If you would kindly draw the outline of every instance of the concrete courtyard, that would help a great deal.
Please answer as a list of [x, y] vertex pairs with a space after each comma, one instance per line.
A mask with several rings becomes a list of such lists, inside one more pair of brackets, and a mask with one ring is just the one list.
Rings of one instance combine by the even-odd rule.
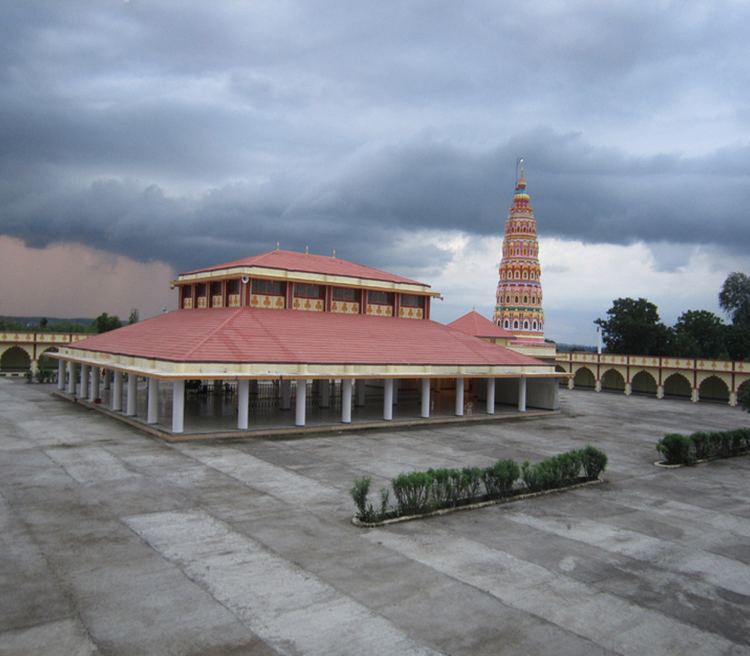
[[[750, 426], [750, 414], [722, 405], [562, 390], [562, 413], [513, 423], [456, 425], [400, 431], [373, 431], [289, 439], [252, 439], [234, 442], [167, 444], [91, 410], [51, 397], [49, 387], [0, 379], [0, 505], [1, 539], [0, 654], [384, 654], [546, 654], [580, 656], [591, 654], [750, 654], [750, 456], [674, 470], [655, 468], [654, 442], [666, 432]], [[370, 475], [375, 492], [398, 472], [441, 466], [486, 465], [501, 457], [535, 460], [588, 443], [602, 447], [611, 459], [605, 484], [557, 495], [370, 530], [357, 529], [349, 523], [353, 509], [348, 490], [355, 476]]]

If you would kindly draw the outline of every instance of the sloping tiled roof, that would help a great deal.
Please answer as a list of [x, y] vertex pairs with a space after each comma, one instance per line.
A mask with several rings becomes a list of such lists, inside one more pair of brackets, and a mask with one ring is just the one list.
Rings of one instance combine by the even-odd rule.
[[74, 349], [180, 362], [247, 363], [373, 364], [380, 365], [392, 364], [548, 366], [538, 360], [481, 340], [433, 321], [286, 310], [243, 308], [177, 310], [75, 343]]
[[460, 331], [472, 336], [479, 337], [506, 338], [511, 339], [515, 336], [510, 332], [500, 327], [475, 311], [471, 311], [461, 317], [448, 324], [449, 328]]
[[429, 287], [429, 285], [377, 269], [334, 257], [281, 250], [274, 250], [265, 253], [241, 259], [194, 270], [179, 275], [184, 275], [202, 273], [224, 269], [254, 266], [310, 273], [344, 276], [399, 283], [412, 284]]

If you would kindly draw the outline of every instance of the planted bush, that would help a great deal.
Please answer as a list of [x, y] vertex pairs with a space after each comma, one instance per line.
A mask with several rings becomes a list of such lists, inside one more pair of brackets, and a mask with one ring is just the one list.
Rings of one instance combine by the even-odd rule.
[[512, 460], [506, 459], [504, 460], [499, 460], [493, 465], [485, 469], [482, 473], [482, 477], [487, 495], [492, 498], [495, 498], [508, 495], [512, 491], [513, 485], [520, 475], [520, 467]]
[[693, 444], [689, 437], [677, 433], [665, 435], [657, 444], [655, 449], [663, 456], [667, 464], [693, 464], [695, 459], [695, 452]]
[[592, 446], [588, 445], [579, 451], [581, 462], [586, 478], [593, 480], [598, 478], [605, 469], [608, 461], [606, 454], [602, 451]]
[[350, 493], [357, 509], [357, 516], [360, 520], [365, 522], [372, 521], [375, 514], [372, 505], [367, 502], [371, 480], [369, 477], [364, 477], [355, 479], [352, 487]]
[[392, 480], [392, 486], [396, 500], [398, 513], [403, 515], [423, 513], [430, 509], [430, 500], [433, 477], [430, 472], [415, 472], [400, 474]]

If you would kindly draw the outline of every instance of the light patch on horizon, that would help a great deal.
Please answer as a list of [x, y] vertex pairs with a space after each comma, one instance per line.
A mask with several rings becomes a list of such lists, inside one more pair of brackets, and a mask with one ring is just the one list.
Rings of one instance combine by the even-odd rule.
[[176, 305], [175, 292], [170, 290], [169, 281], [175, 277], [174, 269], [162, 262], [143, 263], [77, 244], [57, 244], [41, 249], [27, 247], [18, 239], [0, 236], [0, 278], [3, 292], [0, 298], [0, 315], [25, 316], [43, 316], [63, 318], [90, 317], [106, 312], [126, 320], [132, 308], [137, 308], [142, 319], [157, 314], [165, 306], [172, 310]]
[[[546, 321], [546, 336], [557, 341], [592, 344], [595, 334], [591, 327], [595, 319], [605, 316], [614, 299], [621, 297], [646, 298], [657, 305], [662, 320], [670, 326], [683, 311], [694, 309], [705, 309], [721, 315], [717, 300], [719, 290], [727, 275], [747, 264], [740, 256], [723, 258], [719, 268], [716, 258], [709, 248], [698, 246], [684, 246], [684, 263], [670, 270], [661, 270], [659, 257], [652, 246], [641, 242], [628, 245], [588, 244], [575, 240], [540, 238], [540, 257]], [[501, 239], [480, 239], [453, 233], [419, 234], [419, 243], [435, 245], [451, 253], [451, 261], [434, 278], [426, 281], [443, 294], [444, 301], [433, 301], [432, 318], [445, 323], [452, 321], [473, 308], [488, 318], [492, 318], [500, 257]]]

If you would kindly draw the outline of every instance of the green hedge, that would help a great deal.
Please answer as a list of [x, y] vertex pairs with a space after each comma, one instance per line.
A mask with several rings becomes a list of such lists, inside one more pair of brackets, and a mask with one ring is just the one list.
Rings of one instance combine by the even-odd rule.
[[[488, 467], [445, 468], [403, 473], [392, 479], [390, 488], [380, 489], [380, 505], [377, 510], [368, 500], [371, 481], [368, 477], [355, 479], [350, 492], [356, 507], [358, 520], [372, 522], [401, 516], [422, 514], [438, 509], [455, 507], [480, 501], [498, 499], [529, 491], [553, 489], [583, 480], [596, 480], [607, 466], [607, 455], [590, 445], [583, 449], [570, 451], [547, 459], [533, 465], [527, 462], [520, 466], [512, 460], [502, 459]], [[395, 508], [390, 505], [391, 489], [395, 501]]]
[[692, 465], [698, 460], [720, 457], [728, 457], [750, 451], [750, 428], [741, 428], [733, 430], [710, 432], [696, 432], [690, 435], [672, 434], [665, 435], [656, 445], [656, 449], [663, 457], [666, 464], [677, 464]]

